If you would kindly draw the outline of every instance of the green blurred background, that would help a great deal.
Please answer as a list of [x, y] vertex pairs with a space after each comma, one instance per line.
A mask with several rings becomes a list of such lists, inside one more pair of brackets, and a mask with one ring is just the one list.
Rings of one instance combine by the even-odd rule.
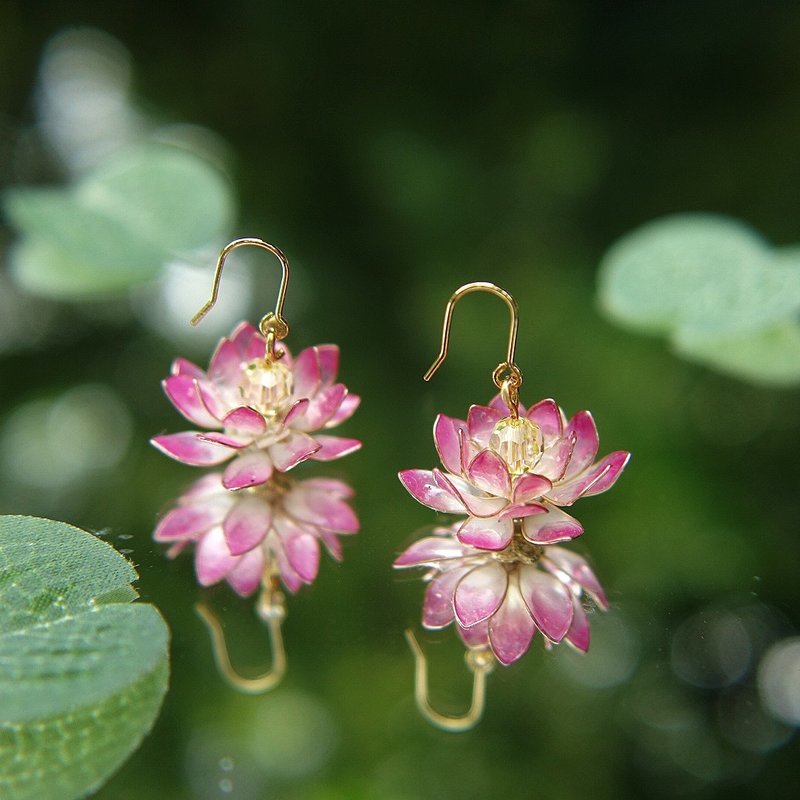
[[[139, 566], [141, 594], [161, 608], [173, 631], [172, 686], [152, 736], [96, 797], [208, 799], [491, 798], [793, 797], [799, 780], [795, 726], [800, 719], [797, 463], [800, 444], [797, 391], [756, 388], [677, 360], [662, 343], [616, 329], [596, 313], [596, 266], [613, 240], [652, 217], [676, 211], [711, 210], [746, 219], [779, 245], [800, 239], [800, 6], [795, 2], [510, 2], [480, 3], [250, 2], [24, 3], [0, 3], [0, 178], [6, 186], [69, 183], [82, 169], [49, 130], [43, 55], [67, 28], [73, 47], [99, 48], [109, 70], [131, 81], [130, 106], [151, 125], [190, 124], [230, 177], [241, 209], [230, 236], [263, 236], [285, 250], [294, 266], [286, 307], [292, 350], [332, 340], [342, 347], [341, 379], [365, 401], [341, 433], [364, 439], [363, 452], [335, 464], [302, 467], [304, 474], [335, 474], [355, 485], [362, 532], [346, 542], [343, 564], [325, 560], [317, 584], [291, 598], [285, 632], [291, 671], [277, 692], [258, 698], [238, 696], [218, 679], [204, 630], [191, 609], [198, 596], [189, 556], [170, 563], [149, 539], [156, 519], [197, 472], [158, 455], [147, 443], [153, 433], [185, 429], [158, 386], [175, 354], [206, 364], [215, 339], [241, 315], [254, 320], [273, 305], [279, 271], [257, 259], [233, 268], [221, 287], [231, 306], [193, 332], [186, 323], [210, 285], [213, 254], [189, 294], [179, 276], [103, 301], [63, 303], [27, 296], [0, 272], [0, 511], [55, 517], [101, 533]], [[492, 396], [491, 371], [506, 351], [507, 311], [494, 298], [474, 296], [457, 308], [450, 358], [430, 385], [420, 379], [436, 352], [444, 303], [458, 284], [488, 279], [510, 290], [522, 310], [517, 360], [525, 375], [522, 402], [553, 396], [569, 412], [591, 408], [600, 429], [601, 451], [631, 449], [634, 458], [614, 492], [579, 504], [586, 535], [573, 546], [590, 557], [613, 602], [610, 614], [593, 617], [593, 649], [584, 657], [534, 646], [523, 662], [492, 674], [485, 720], [470, 734], [446, 734], [426, 726], [413, 708], [412, 661], [401, 631], [419, 623], [422, 583], [390, 569], [392, 560], [435, 515], [409, 498], [395, 477], [399, 469], [435, 465], [431, 425], [437, 411], [459, 416]], [[469, 695], [469, 679], [453, 632], [425, 635], [437, 705], [457, 712]], [[266, 636], [247, 603], [223, 588], [210, 593], [225, 621], [238, 663], [257, 668], [266, 654]], [[775, 648], [790, 645], [796, 658], [776, 673]], [[7, 225], [0, 234], [5, 252], [16, 235]]]

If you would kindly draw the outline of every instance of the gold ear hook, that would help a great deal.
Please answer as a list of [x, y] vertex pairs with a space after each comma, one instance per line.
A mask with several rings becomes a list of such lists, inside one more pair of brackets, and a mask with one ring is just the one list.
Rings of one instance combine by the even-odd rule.
[[265, 586], [259, 598], [256, 610], [260, 618], [268, 627], [273, 659], [271, 668], [263, 674], [254, 678], [245, 678], [238, 674], [231, 663], [222, 626], [211, 608], [203, 603], [196, 603], [195, 610], [207, 627], [211, 636], [214, 655], [218, 669], [227, 682], [234, 688], [244, 693], [259, 694], [267, 692], [275, 688], [286, 674], [287, 662], [282, 636], [281, 625], [285, 615], [285, 610], [282, 593]]
[[289, 332], [289, 327], [282, 314], [289, 277], [289, 262], [284, 253], [277, 247], [267, 242], [257, 238], [241, 238], [231, 242], [223, 248], [218, 257], [213, 280], [211, 296], [207, 302], [193, 317], [190, 321], [192, 325], [197, 325], [213, 307], [217, 301], [222, 272], [226, 258], [235, 249], [246, 246], [255, 246], [266, 250], [274, 255], [279, 259], [283, 271], [274, 313], [270, 312], [261, 319], [259, 326], [260, 330], [267, 340], [267, 352], [271, 357], [276, 359], [281, 357], [283, 353], [276, 353], [274, 347], [275, 341], [285, 339]]
[[482, 716], [485, 706], [486, 677], [495, 668], [495, 661], [490, 651], [485, 648], [469, 648], [465, 654], [465, 659], [470, 670], [473, 674], [473, 684], [471, 704], [467, 713], [457, 717], [441, 714], [432, 708], [428, 695], [427, 659], [412, 630], [407, 628], [405, 635], [415, 659], [415, 699], [420, 712], [430, 723], [444, 730], [452, 732], [464, 732], [474, 727]]
[[493, 379], [513, 417], [517, 418], [518, 390], [522, 383], [522, 373], [514, 362], [519, 320], [519, 311], [516, 301], [507, 291], [490, 282], [471, 282], [460, 287], [450, 298], [446, 306], [439, 355], [423, 377], [424, 381], [429, 381], [444, 361], [448, 352], [451, 323], [455, 305], [465, 295], [476, 292], [487, 292], [501, 298], [510, 309], [510, 327], [506, 360], [498, 365], [493, 372]]

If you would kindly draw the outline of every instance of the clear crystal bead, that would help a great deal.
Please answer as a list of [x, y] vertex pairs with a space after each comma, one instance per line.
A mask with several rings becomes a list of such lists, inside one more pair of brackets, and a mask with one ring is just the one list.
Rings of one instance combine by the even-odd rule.
[[542, 436], [539, 427], [527, 419], [507, 417], [501, 420], [495, 425], [489, 441], [490, 448], [499, 455], [506, 463], [512, 476], [517, 476], [532, 471], [542, 456]]
[[279, 362], [260, 359], [247, 364], [244, 371], [244, 379], [240, 385], [242, 397], [246, 404], [255, 408], [265, 416], [275, 414], [283, 409], [293, 390], [293, 378], [291, 370]]

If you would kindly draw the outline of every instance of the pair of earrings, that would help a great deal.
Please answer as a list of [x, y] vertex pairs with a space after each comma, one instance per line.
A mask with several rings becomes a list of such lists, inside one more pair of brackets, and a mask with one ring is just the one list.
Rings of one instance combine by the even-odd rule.
[[[523, 375], [514, 362], [519, 316], [516, 302], [507, 292], [491, 283], [475, 282], [460, 287], [447, 303], [439, 356], [423, 378], [429, 381], [447, 356], [453, 308], [464, 295], [487, 291], [507, 303], [511, 319], [507, 356], [491, 375], [499, 393], [488, 406], [471, 405], [466, 421], [439, 415], [434, 424], [434, 441], [444, 469], [402, 471], [399, 479], [415, 499], [432, 510], [460, 517], [413, 544], [394, 561], [397, 568], [422, 567], [427, 584], [422, 619], [424, 628], [441, 629], [453, 623], [467, 648], [465, 658], [473, 677], [471, 708], [463, 716], [449, 717], [434, 710], [428, 698], [426, 658], [412, 631], [405, 632], [415, 658], [415, 694], [418, 708], [431, 723], [448, 731], [468, 730], [480, 719], [485, 703], [486, 677], [498, 663], [511, 664], [525, 654], [538, 630], [547, 649], [564, 640], [583, 653], [589, 647], [589, 626], [584, 601], [608, 608], [602, 587], [584, 558], [559, 545], [583, 534], [582, 525], [561, 508], [612, 487], [630, 456], [621, 450], [595, 462], [599, 438], [590, 413], [582, 410], [569, 421], [553, 400], [543, 400], [526, 410], [518, 398]], [[227, 463], [224, 471], [207, 473], [192, 485], [156, 526], [155, 540], [170, 543], [169, 558], [194, 543], [196, 578], [205, 587], [225, 579], [238, 594], [248, 597], [260, 589], [255, 609], [269, 631], [273, 655], [271, 668], [258, 678], [243, 678], [232, 668], [220, 623], [206, 605], [196, 607], [211, 633], [218, 668], [231, 685], [244, 692], [259, 693], [275, 687], [287, 669], [280, 625], [286, 614], [283, 587], [293, 593], [317, 577], [321, 543], [336, 560], [343, 556], [339, 536], [357, 533], [359, 522], [348, 502], [354, 494], [345, 482], [329, 478], [293, 479], [286, 473], [307, 460], [330, 461], [359, 450], [361, 442], [324, 433], [352, 416], [360, 400], [336, 380], [339, 352], [335, 344], [310, 347], [294, 358], [281, 342], [290, 331], [282, 313], [289, 275], [288, 260], [278, 248], [259, 239], [237, 239], [225, 247], [218, 258], [210, 300], [191, 321], [196, 325], [215, 304], [225, 258], [236, 248], [255, 245], [278, 257], [283, 271], [275, 311], [266, 315], [256, 328], [243, 322], [216, 349], [207, 372], [179, 357], [162, 386], [180, 414], [204, 430], [157, 436], [151, 442], [169, 457], [193, 466], [211, 467]]]

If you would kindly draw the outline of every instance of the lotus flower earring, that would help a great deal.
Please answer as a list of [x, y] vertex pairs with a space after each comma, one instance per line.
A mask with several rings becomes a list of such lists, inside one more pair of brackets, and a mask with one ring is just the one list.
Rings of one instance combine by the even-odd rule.
[[405, 632], [416, 661], [416, 700], [421, 712], [432, 724], [449, 731], [466, 731], [478, 722], [484, 709], [486, 677], [498, 664], [509, 665], [524, 656], [538, 631], [546, 649], [564, 640], [578, 651], [588, 651], [590, 634], [585, 602], [605, 610], [609, 607], [603, 589], [585, 559], [563, 545], [584, 533], [581, 523], [561, 508], [572, 506], [579, 498], [599, 494], [613, 485], [629, 459], [629, 452], [616, 451], [596, 462], [598, 434], [590, 412], [582, 410], [569, 420], [552, 399], [541, 400], [526, 410], [518, 398], [523, 376], [515, 361], [519, 308], [509, 293], [492, 283], [476, 282], [459, 287], [446, 306], [440, 354], [423, 379], [428, 382], [447, 356], [452, 315], [456, 302], [471, 292], [488, 292], [504, 300], [511, 313], [511, 325], [506, 359], [492, 373], [499, 393], [488, 406], [472, 405], [465, 421], [440, 414], [434, 422], [434, 441], [444, 469], [402, 471], [398, 478], [417, 501], [436, 511], [459, 516], [456, 521], [415, 542], [394, 561], [397, 568], [422, 567], [427, 584], [421, 624], [429, 630], [453, 625], [466, 646], [466, 662], [473, 675], [472, 707], [461, 717], [446, 716], [432, 709], [428, 695], [426, 658], [412, 631]]
[[321, 433], [349, 419], [361, 400], [336, 381], [340, 349], [332, 344], [306, 348], [293, 359], [285, 345], [277, 346], [290, 332], [282, 313], [289, 276], [289, 262], [278, 248], [257, 238], [234, 240], [221, 251], [217, 262], [210, 301], [190, 321], [197, 325], [216, 302], [224, 263], [230, 252], [245, 245], [264, 249], [278, 258], [283, 272], [275, 311], [264, 316], [257, 327], [243, 321], [216, 348], [206, 372], [184, 358], [177, 358], [162, 386], [179, 413], [202, 430], [155, 436], [151, 441], [161, 452], [187, 465], [206, 468], [227, 464], [223, 471], [207, 472], [189, 487], [156, 526], [154, 539], [171, 545], [167, 553], [171, 559], [192, 544], [197, 580], [204, 587], [225, 580], [242, 597], [260, 591], [255, 610], [269, 629], [273, 655], [271, 668], [258, 678], [243, 678], [231, 666], [220, 624], [207, 606], [198, 603], [197, 609], [210, 631], [219, 670], [232, 686], [244, 692], [259, 693], [275, 687], [285, 673], [286, 660], [281, 633], [286, 604], [281, 585], [292, 594], [317, 577], [321, 542], [335, 559], [343, 557], [339, 536], [356, 533], [360, 523], [347, 501], [354, 495], [349, 485], [333, 478], [294, 479], [287, 474], [305, 460], [330, 461], [359, 450], [361, 441]]

